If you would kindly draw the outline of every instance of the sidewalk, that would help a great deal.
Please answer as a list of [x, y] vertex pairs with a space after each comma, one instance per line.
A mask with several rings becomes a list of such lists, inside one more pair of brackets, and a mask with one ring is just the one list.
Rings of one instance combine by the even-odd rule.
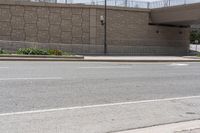
[[26, 55], [0, 55], [0, 61], [79, 61], [98, 62], [200, 62], [200, 57], [194, 56], [155, 56], [75, 56], [44, 56]]
[[47, 55], [0, 55], [0, 61], [82, 61], [84, 60], [84, 56], [75, 55], [69, 56], [63, 56]]
[[152, 127], [141, 129], [131, 130], [127, 131], [115, 132], [118, 133], [200, 133], [200, 120], [196, 120], [194, 121], [190, 121], [186, 122], [178, 123], [171, 124], [158, 126]]
[[181, 56], [183, 57], [179, 56], [85, 56], [84, 59], [86, 61], [96, 61], [113, 62], [200, 62], [200, 58], [195, 56]]

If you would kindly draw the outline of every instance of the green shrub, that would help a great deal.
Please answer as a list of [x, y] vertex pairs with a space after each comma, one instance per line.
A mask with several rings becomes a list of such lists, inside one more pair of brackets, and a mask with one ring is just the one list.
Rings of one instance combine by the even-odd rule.
[[10, 54], [8, 52], [0, 48], [0, 54]]
[[48, 50], [48, 54], [51, 55], [63, 55], [63, 51], [55, 49], [56, 50]]
[[17, 52], [17, 54], [31, 55], [49, 55], [47, 51], [42, 49], [34, 48], [20, 48]]
[[54, 49], [50, 50], [46, 50], [37, 48], [19, 48], [21, 49], [17, 50], [17, 54], [30, 55], [63, 55], [64, 52], [60, 50]]
[[4, 52], [0, 47], [0, 54], [3, 54]]
[[200, 43], [200, 31], [195, 31], [195, 30], [191, 32], [190, 37], [190, 41], [191, 43], [195, 43], [195, 40], [198, 40]]

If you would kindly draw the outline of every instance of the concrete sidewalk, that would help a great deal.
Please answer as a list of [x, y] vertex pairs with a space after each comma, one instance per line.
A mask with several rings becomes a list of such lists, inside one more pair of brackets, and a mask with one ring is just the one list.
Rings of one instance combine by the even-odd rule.
[[71, 56], [67, 57], [63, 56], [40, 56], [22, 55], [0, 55], [0, 61], [79, 61], [98, 62], [200, 62], [200, 57], [192, 56], [182, 56], [184, 57], [176, 56]]
[[85, 56], [84, 59], [86, 61], [102, 61], [109, 62], [107, 61], [112, 62], [200, 62], [200, 58], [195, 56], [181, 56], [183, 57], [179, 56]]
[[0, 55], [0, 61], [82, 61], [84, 60], [84, 56], [75, 55], [69, 56], [64, 56], [66, 55], [61, 56], [51, 55]]
[[196, 121], [192, 121], [177, 123], [165, 125], [157, 126], [141, 129], [131, 130], [127, 131], [117, 132], [115, 133], [200, 133], [200, 120], [194, 120]]

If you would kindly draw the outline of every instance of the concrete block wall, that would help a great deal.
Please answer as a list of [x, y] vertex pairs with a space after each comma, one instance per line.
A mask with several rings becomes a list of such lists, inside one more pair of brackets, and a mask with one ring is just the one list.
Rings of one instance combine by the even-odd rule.
[[[110, 9], [108, 12], [108, 32], [107, 30], [108, 38], [108, 51], [111, 53], [116, 53], [120, 54], [127, 53], [131, 53], [134, 55], [183, 55], [187, 53], [189, 44], [189, 38], [190, 30], [189, 28], [169, 27], [165, 26], [149, 25], [150, 19], [149, 12], [147, 11], [135, 10], [137, 11], [129, 10]], [[98, 22], [97, 27], [97, 44], [103, 43], [103, 28]], [[98, 10], [97, 15], [97, 19], [103, 14], [103, 10]]]
[[[16, 2], [6, 0], [8, 1], [0, 1], [0, 41], [0, 46], [1, 48], [13, 51], [21, 47], [33, 47], [58, 49], [79, 54], [103, 54], [104, 29], [100, 22], [100, 16], [105, 14], [102, 7], [79, 5], [71, 5], [43, 3], [21, 2]], [[109, 54], [124, 55], [182, 55], [187, 53], [189, 45], [189, 28], [181, 28], [157, 26], [149, 25], [150, 10], [142, 9], [118, 8], [114, 7], [110, 7], [108, 11], [108, 28], [107, 32], [108, 38], [108, 50]]]

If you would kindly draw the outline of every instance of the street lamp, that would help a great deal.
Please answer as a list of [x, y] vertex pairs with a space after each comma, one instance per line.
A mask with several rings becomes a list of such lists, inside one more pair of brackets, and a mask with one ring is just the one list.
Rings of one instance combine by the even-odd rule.
[[102, 26], [104, 26], [104, 54], [107, 54], [107, 0], [105, 0], [104, 6], [105, 4], [104, 11], [104, 17], [102, 14], [100, 17], [100, 21]]
[[103, 1], [105, 2], [104, 5], [105, 6], [104, 9], [104, 16], [105, 17], [101, 16], [100, 20], [101, 18], [101, 24], [104, 25], [104, 54], [107, 54], [107, 0]]
[[104, 11], [105, 17], [104, 24], [105, 22], [104, 27], [104, 54], [107, 54], [107, 0], [105, 0], [105, 7]]

